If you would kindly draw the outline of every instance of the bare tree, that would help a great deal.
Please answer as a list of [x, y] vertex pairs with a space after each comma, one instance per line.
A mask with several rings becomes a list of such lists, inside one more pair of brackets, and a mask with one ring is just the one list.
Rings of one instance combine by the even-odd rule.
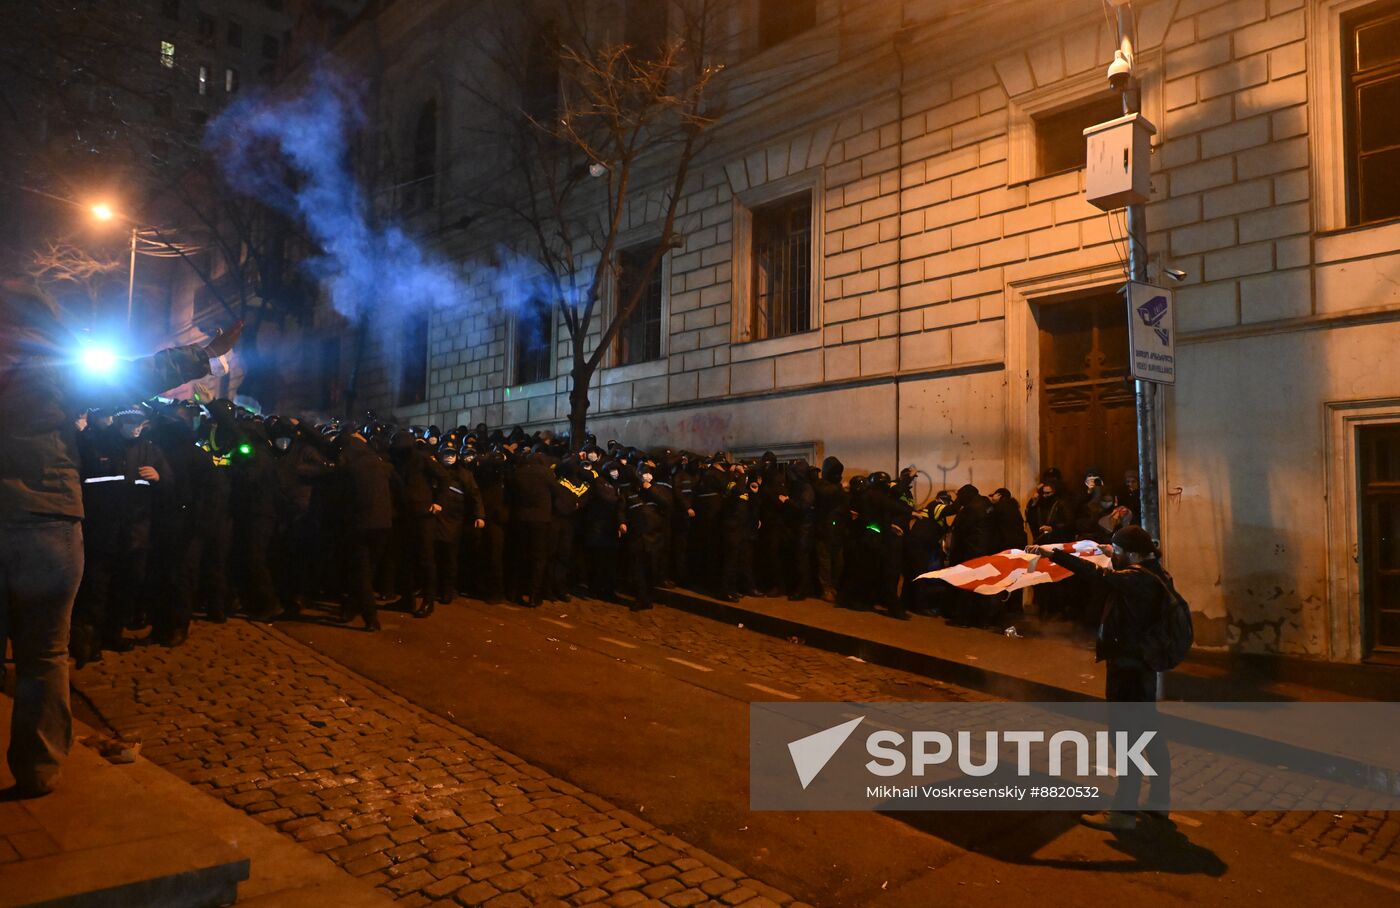
[[96, 310], [103, 289], [115, 283], [125, 272], [127, 264], [121, 257], [97, 257], [84, 248], [67, 239], [47, 241], [42, 248], [35, 250], [27, 271], [38, 285], [61, 285], [80, 289], [87, 298], [92, 309]]
[[[569, 423], [573, 446], [581, 445], [586, 434], [591, 380], [643, 298], [646, 288], [668, 251], [679, 246], [677, 216], [695, 158], [715, 113], [707, 108], [706, 91], [719, 68], [711, 60], [719, 1], [689, 0], [657, 4], [670, 11], [665, 34], [649, 46], [617, 39], [616, 30], [581, 21], [530, 22], [492, 50], [498, 76], [514, 82], [519, 103], [503, 102], [491, 86], [468, 85], [470, 91], [496, 113], [496, 122], [485, 125], [502, 145], [510, 179], [482, 181], [472, 194], [482, 207], [505, 216], [519, 231], [515, 249], [538, 265], [550, 294], [549, 305], [563, 323], [569, 343]], [[629, 291], [607, 306], [604, 293], [619, 286], [619, 244], [628, 226], [628, 213], [648, 200], [660, 211], [652, 227], [653, 250], [626, 283]]]

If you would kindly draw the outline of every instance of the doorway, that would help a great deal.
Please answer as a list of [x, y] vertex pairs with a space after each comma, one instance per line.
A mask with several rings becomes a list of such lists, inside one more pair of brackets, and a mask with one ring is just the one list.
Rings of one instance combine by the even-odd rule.
[[1400, 657], [1400, 423], [1359, 427], [1357, 451], [1359, 455], [1361, 527], [1363, 651], [1367, 656]]
[[1058, 467], [1071, 495], [1082, 489], [1081, 480], [1090, 468], [1100, 469], [1108, 489], [1116, 493], [1122, 489], [1124, 472], [1137, 466], [1135, 397], [1129, 371], [1127, 323], [1122, 295], [1111, 293], [1038, 306], [1040, 394], [1040, 463], [1043, 468]]

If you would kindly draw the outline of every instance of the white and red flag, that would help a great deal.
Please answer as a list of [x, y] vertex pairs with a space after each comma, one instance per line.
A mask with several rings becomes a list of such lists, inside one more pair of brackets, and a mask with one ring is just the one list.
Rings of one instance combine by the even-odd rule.
[[[1034, 556], [1020, 549], [1010, 549], [991, 555], [972, 559], [964, 563], [921, 575], [915, 579], [938, 579], [965, 590], [985, 595], [994, 595], [1067, 578], [1072, 574], [1069, 570], [1056, 564], [1048, 558]], [[1078, 542], [1047, 544], [1042, 548], [1066, 550], [1101, 567], [1111, 567], [1110, 548], [1088, 540]]]

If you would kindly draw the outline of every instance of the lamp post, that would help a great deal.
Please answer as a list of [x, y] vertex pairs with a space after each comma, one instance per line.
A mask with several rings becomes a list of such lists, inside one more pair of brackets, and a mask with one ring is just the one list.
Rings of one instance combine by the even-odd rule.
[[[129, 249], [129, 267], [126, 323], [129, 332], [131, 326], [134, 302], [134, 284], [137, 249], [138, 227], [133, 223], [131, 227]], [[104, 203], [100, 203], [91, 206], [90, 211], [95, 219], [105, 222], [116, 219], [116, 214], [110, 206]]]

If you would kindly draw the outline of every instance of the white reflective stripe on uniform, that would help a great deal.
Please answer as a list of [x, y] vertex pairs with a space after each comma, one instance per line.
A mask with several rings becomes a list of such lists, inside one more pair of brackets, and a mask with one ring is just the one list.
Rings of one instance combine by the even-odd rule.
[[133, 481], [135, 485], [142, 485], [149, 486], [150, 482], [144, 479], [138, 479]]
[[116, 481], [124, 481], [127, 477], [124, 475], [111, 475], [95, 477], [91, 477], [83, 480], [84, 484], [89, 484]]
[[459, 494], [464, 494], [463, 490], [457, 487], [453, 487], [449, 486], [449, 491]]

